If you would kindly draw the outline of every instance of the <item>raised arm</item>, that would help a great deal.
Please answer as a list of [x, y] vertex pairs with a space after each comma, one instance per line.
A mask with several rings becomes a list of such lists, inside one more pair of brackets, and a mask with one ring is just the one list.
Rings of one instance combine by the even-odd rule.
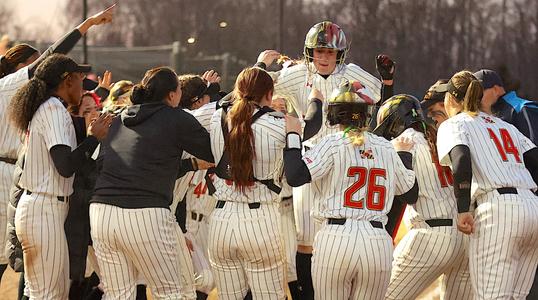
[[33, 73], [37, 67], [45, 58], [54, 53], [66, 54], [70, 52], [83, 35], [85, 35], [90, 28], [98, 25], [110, 23], [113, 18], [115, 4], [106, 9], [90, 17], [84, 21], [74, 29], [58, 40], [44, 52], [40, 56], [36, 61], [29, 65], [29, 78], [33, 77]]

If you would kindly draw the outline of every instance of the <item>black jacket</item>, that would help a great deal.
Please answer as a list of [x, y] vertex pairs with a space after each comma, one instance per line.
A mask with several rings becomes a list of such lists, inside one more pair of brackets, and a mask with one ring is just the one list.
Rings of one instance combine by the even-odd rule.
[[180, 164], [181, 155], [184, 150], [199, 158], [211, 162], [215, 161], [211, 153], [209, 134], [192, 115], [178, 108], [173, 108], [161, 103], [148, 103], [139, 105], [134, 105], [123, 111], [120, 118], [115, 119], [111, 126], [107, 137], [101, 144], [100, 162], [102, 166], [96, 185], [92, 203], [103, 203], [126, 208], [135, 208], [158, 207], [168, 208], [171, 203], [174, 186]]

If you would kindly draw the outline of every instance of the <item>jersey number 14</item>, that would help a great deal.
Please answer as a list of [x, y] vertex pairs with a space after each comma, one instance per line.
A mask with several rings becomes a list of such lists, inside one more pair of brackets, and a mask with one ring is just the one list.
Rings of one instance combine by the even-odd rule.
[[[362, 198], [357, 201], [353, 200], [353, 196], [357, 191], [361, 189], [367, 184], [366, 197], [366, 209], [375, 211], [379, 211], [383, 210], [385, 204], [386, 190], [385, 186], [376, 184], [377, 177], [380, 177], [386, 180], [386, 170], [377, 168], [368, 169], [363, 167], [350, 167], [347, 172], [347, 177], [354, 177], [358, 174], [358, 180], [352, 184], [349, 188], [347, 188], [344, 194], [344, 206], [346, 207], [362, 209], [364, 208], [364, 199]], [[375, 194], [379, 195], [377, 196], [378, 202], [375, 201]]]
[[499, 131], [502, 141], [502, 145], [494, 131], [489, 127], [488, 130], [490, 137], [493, 141], [503, 161], [508, 161], [507, 154], [512, 154], [514, 157], [517, 163], [521, 163], [519, 152], [512, 139], [508, 131], [504, 128], [500, 128]]

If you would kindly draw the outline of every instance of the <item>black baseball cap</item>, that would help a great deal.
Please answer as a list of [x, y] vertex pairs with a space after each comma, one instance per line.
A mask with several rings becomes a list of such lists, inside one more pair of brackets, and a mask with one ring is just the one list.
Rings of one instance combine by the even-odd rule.
[[487, 69], [482, 69], [472, 74], [479, 80], [480, 80], [482, 85], [484, 89], [488, 89], [493, 87], [497, 85], [497, 86], [504, 87], [503, 81], [500, 77], [495, 71]]
[[96, 89], [98, 86], [98, 82], [95, 81], [87, 78], [84, 78], [83, 83], [83, 89], [87, 91], [90, 91]]
[[437, 82], [430, 87], [424, 96], [422, 101], [420, 102], [421, 104], [422, 109], [425, 111], [431, 106], [437, 103], [445, 101], [444, 100], [445, 92], [439, 92], [437, 88], [440, 85], [444, 84], [448, 82], [448, 79], [439, 79]]

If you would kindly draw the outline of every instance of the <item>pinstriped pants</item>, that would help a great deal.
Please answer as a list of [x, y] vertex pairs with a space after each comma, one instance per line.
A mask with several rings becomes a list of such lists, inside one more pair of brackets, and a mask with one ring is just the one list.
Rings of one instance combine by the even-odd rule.
[[370, 300], [383, 299], [389, 283], [393, 249], [392, 240], [385, 229], [374, 228], [369, 222], [348, 219], [344, 225], [334, 225], [324, 224], [316, 236], [313, 247], [312, 270], [312, 275], [315, 299], [320, 300], [366, 299]]
[[220, 300], [237, 299], [243, 299], [250, 287], [254, 299], [285, 299], [285, 274], [286, 270], [283, 243], [280, 228], [280, 215], [277, 203], [263, 204], [257, 209], [250, 209], [246, 203], [226, 202], [223, 208], [216, 208], [213, 212], [210, 219], [209, 242], [209, 257]]
[[64, 225], [68, 210], [68, 204], [60, 201], [54, 196], [35, 193], [29, 195], [24, 193], [21, 198], [16, 209], [15, 220], [16, 232], [23, 249], [25, 279], [30, 299], [67, 299], [69, 288], [69, 262], [67, 242], [64, 229]]
[[538, 198], [529, 190], [518, 190], [518, 194], [500, 194], [495, 190], [477, 198], [478, 207], [475, 211], [475, 232], [471, 235], [469, 256], [471, 277], [477, 300], [488, 299], [525, 299], [532, 285], [538, 263]]
[[393, 266], [390, 283], [387, 290], [386, 299], [410, 300], [415, 298], [436, 280], [439, 276], [443, 275], [441, 299], [450, 300], [460, 300], [473, 299], [473, 293], [468, 266], [468, 245], [469, 239], [454, 226], [429, 227], [426, 223], [422, 222], [408, 232], [400, 242], [394, 252]]
[[15, 169], [15, 165], [9, 164], [4, 162], [0, 162], [0, 264], [7, 264], [8, 262], [4, 249], [5, 249], [5, 243], [7, 239], [7, 209], [9, 204], [10, 194], [10, 190], [13, 183], [13, 174]]
[[90, 216], [91, 234], [101, 274], [105, 293], [105, 299], [136, 299], [136, 281], [138, 273], [142, 273], [155, 299], [196, 299], [192, 262], [181, 230], [170, 210], [163, 208], [126, 209], [106, 204], [92, 203], [90, 207]]

